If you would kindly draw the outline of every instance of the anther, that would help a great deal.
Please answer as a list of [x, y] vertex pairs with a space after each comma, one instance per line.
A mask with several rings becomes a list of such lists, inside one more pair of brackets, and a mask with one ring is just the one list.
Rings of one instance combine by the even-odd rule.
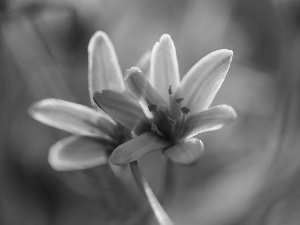
[[148, 108], [150, 112], [155, 112], [157, 109], [157, 105], [152, 103], [148, 105]]
[[173, 92], [172, 91], [172, 86], [170, 84], [169, 87], [168, 91], [171, 96]]
[[184, 98], [177, 98], [176, 101], [178, 104], [182, 102]]
[[182, 107], [181, 110], [182, 113], [185, 114], [189, 113], [190, 111], [190, 109], [186, 107]]

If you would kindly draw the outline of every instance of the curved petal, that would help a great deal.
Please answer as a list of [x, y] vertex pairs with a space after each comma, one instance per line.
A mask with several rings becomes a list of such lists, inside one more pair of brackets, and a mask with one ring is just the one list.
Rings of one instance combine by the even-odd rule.
[[109, 138], [108, 134], [111, 134], [114, 130], [115, 125], [109, 120], [107, 115], [103, 114], [92, 109], [86, 106], [62, 100], [56, 99], [45, 99], [40, 101], [33, 104], [29, 109], [29, 113], [32, 117], [40, 122], [45, 124], [74, 134], [79, 135], [104, 138]]
[[186, 120], [183, 136], [182, 138], [189, 138], [194, 136], [202, 132], [220, 129], [221, 128], [231, 123], [237, 116], [236, 112], [235, 111], [231, 106], [225, 105], [219, 105], [209, 109], [193, 115]]
[[172, 38], [167, 34], [163, 34], [160, 39], [154, 46], [152, 51], [150, 71], [150, 75], [149, 80], [152, 85], [158, 92], [161, 95], [165, 102], [169, 103], [170, 99], [168, 90], [170, 84], [174, 93], [178, 87], [180, 82], [180, 78], [177, 58], [176, 51]]
[[106, 144], [101, 142], [94, 139], [82, 137], [71, 136], [71, 137], [66, 138], [59, 141], [50, 148], [48, 159], [49, 163], [53, 169], [58, 170], [77, 170], [90, 168], [101, 165], [107, 163], [107, 153], [108, 149]]
[[125, 84], [128, 90], [137, 100], [142, 102], [143, 103], [147, 106], [152, 103], [158, 105], [167, 105], [161, 97], [151, 85], [143, 74], [141, 70], [139, 68], [133, 67], [129, 69], [128, 69], [125, 74]]
[[197, 113], [207, 109], [210, 105], [224, 80], [232, 59], [233, 52], [229, 50], [219, 50], [211, 53], [206, 56], [193, 66], [185, 76], [182, 81], [178, 90], [175, 94], [176, 98], [184, 98], [182, 104], [189, 108], [192, 113]]
[[90, 41], [88, 46], [89, 62], [89, 73], [88, 77], [89, 87], [90, 100], [92, 105], [96, 105], [93, 100], [93, 95], [96, 91], [100, 91], [104, 89], [109, 89], [122, 92], [125, 88], [122, 74], [115, 50], [111, 41], [105, 33], [101, 31], [97, 31], [92, 37]]
[[185, 165], [189, 165], [195, 163], [202, 155], [204, 151], [204, 146], [201, 140], [195, 138], [191, 138], [186, 140], [181, 143], [178, 143], [163, 151], [164, 155], [169, 158], [176, 163], [182, 164]]
[[151, 132], [146, 132], [148, 133], [144, 133], [121, 145], [116, 148], [111, 155], [109, 160], [114, 164], [121, 165], [137, 160], [150, 153], [154, 151], [161, 150], [169, 146], [170, 144], [169, 142], [165, 141], [158, 136]]
[[128, 129], [135, 132], [139, 134], [148, 129], [150, 129], [150, 126], [146, 117], [139, 103], [134, 99], [128, 95], [124, 93], [120, 93], [115, 91], [109, 90], [102, 90], [104, 91], [94, 93], [94, 99], [97, 105], [105, 112], [109, 115], [116, 121]]
[[144, 54], [137, 63], [136, 66], [136, 67], [140, 69], [146, 77], [147, 78], [149, 77], [150, 69], [151, 52], [151, 50], [149, 50], [144, 53]]

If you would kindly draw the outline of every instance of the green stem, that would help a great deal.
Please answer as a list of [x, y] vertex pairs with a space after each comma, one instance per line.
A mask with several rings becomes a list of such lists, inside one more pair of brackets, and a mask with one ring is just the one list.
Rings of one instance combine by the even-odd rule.
[[149, 185], [139, 169], [137, 161], [133, 161], [135, 162], [130, 163], [131, 170], [134, 177], [137, 182], [144, 192], [148, 200], [152, 210], [156, 217], [160, 225], [174, 225], [173, 223], [158, 201]]

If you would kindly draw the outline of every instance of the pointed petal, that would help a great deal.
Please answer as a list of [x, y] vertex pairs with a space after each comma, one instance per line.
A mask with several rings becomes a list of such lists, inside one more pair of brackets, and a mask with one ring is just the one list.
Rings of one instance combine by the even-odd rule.
[[109, 134], [113, 132], [115, 125], [107, 117], [104, 113], [97, 112], [91, 108], [78, 104], [62, 100], [56, 99], [45, 99], [40, 101], [33, 104], [29, 109], [29, 114], [35, 119], [44, 124], [78, 135], [105, 138], [109, 138]]
[[144, 53], [144, 54], [137, 63], [136, 66], [136, 67], [140, 69], [146, 77], [148, 79], [150, 71], [150, 66], [151, 54], [151, 50], [148, 51]]
[[165, 141], [155, 134], [151, 132], [147, 132], [134, 138], [131, 140], [117, 147], [113, 152], [110, 157], [110, 161], [114, 164], [121, 165], [137, 160], [150, 153], [154, 151], [161, 150], [169, 146], [169, 142]]
[[201, 140], [195, 138], [191, 138], [186, 140], [181, 143], [178, 143], [163, 151], [164, 155], [169, 158], [173, 161], [177, 163], [185, 165], [189, 165], [197, 161], [202, 155], [204, 151], [204, 146]]
[[214, 52], [213, 52], [203, 58], [191, 68], [189, 72], [185, 76], [182, 81], [178, 90], [175, 94], [176, 98], [184, 98], [182, 104], [187, 107], [190, 108], [192, 113], [197, 113], [207, 109], [210, 105], [215, 96], [224, 80], [232, 59], [233, 52], [229, 50], [219, 50]]
[[107, 145], [98, 141], [94, 139], [82, 137], [71, 136], [71, 137], [66, 138], [59, 141], [50, 148], [48, 159], [49, 163], [53, 169], [58, 170], [77, 170], [90, 168], [101, 165], [107, 163]]
[[94, 99], [97, 105], [105, 112], [109, 115], [116, 121], [128, 129], [134, 131], [138, 134], [146, 130], [150, 130], [150, 126], [146, 117], [139, 103], [132, 97], [124, 93], [120, 93], [115, 91], [109, 90], [102, 90], [104, 91], [94, 93]]
[[166, 104], [161, 97], [151, 85], [143, 74], [139, 68], [133, 67], [129, 69], [128, 69], [125, 74], [125, 84], [128, 90], [137, 100], [142, 102], [147, 106], [152, 103], [158, 105], [165, 105], [166, 107]]
[[90, 98], [92, 105], [96, 105], [93, 100], [93, 95], [96, 91], [100, 91], [104, 89], [109, 89], [122, 92], [125, 88], [122, 74], [116, 53], [112, 43], [108, 36], [102, 31], [97, 31], [92, 37], [89, 44], [88, 48], [89, 60], [89, 78], [88, 76]]
[[165, 102], [169, 103], [170, 99], [168, 90], [170, 84], [174, 93], [178, 87], [180, 82], [180, 78], [177, 59], [176, 50], [172, 39], [169, 34], [164, 34], [157, 43], [153, 47], [151, 59], [150, 76], [149, 80], [152, 85], [158, 92], [161, 95]]
[[189, 138], [194, 136], [202, 132], [216, 130], [221, 128], [231, 123], [237, 116], [236, 112], [235, 111], [231, 106], [225, 105], [219, 105], [209, 109], [193, 115], [188, 118], [185, 124], [184, 133], [182, 138]]

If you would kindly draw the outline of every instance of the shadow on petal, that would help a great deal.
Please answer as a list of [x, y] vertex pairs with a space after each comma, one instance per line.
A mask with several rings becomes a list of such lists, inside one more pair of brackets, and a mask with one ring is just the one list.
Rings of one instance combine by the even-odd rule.
[[88, 49], [89, 57], [89, 74], [88, 78], [90, 98], [92, 105], [96, 105], [93, 100], [93, 95], [96, 91], [100, 91], [104, 89], [109, 89], [122, 92], [125, 88], [123, 80], [123, 76], [121, 70], [115, 50], [113, 45], [110, 39], [105, 33], [101, 31], [97, 31], [92, 37], [89, 43]]
[[170, 144], [169, 142], [165, 141], [158, 136], [152, 132], [146, 132], [148, 133], [144, 133], [121, 145], [116, 148], [111, 155], [110, 158], [111, 163], [119, 165], [121, 165], [137, 160], [154, 151], [161, 150], [169, 146]]
[[142, 132], [150, 129], [150, 126], [146, 117], [143, 110], [138, 102], [132, 97], [124, 93], [117, 92], [112, 90], [102, 90], [104, 91], [94, 93], [94, 100], [98, 106], [106, 112], [110, 116], [116, 121], [128, 129], [134, 131], [138, 134], [142, 133]]
[[183, 139], [192, 137], [202, 132], [217, 130], [231, 123], [237, 116], [236, 112], [235, 111], [231, 106], [225, 105], [219, 105], [209, 109], [193, 115], [188, 118], [186, 122], [185, 127], [182, 138]]
[[147, 106], [152, 103], [157, 105], [161, 104], [167, 106], [167, 105], [158, 93], [152, 86], [139, 68], [133, 67], [129, 69], [128, 69], [125, 74], [125, 84], [129, 92], [139, 101], [140, 101]]
[[182, 164], [185, 165], [190, 165], [196, 162], [202, 155], [204, 151], [204, 146], [201, 140], [195, 138], [191, 138], [181, 142], [183, 143], [178, 143], [163, 151], [163, 154], [170, 159], [176, 163]]
[[53, 127], [78, 135], [110, 139], [109, 134], [113, 133], [115, 125], [107, 115], [103, 112], [97, 112], [91, 108], [86, 106], [62, 100], [58, 99], [45, 99], [40, 101], [33, 104], [29, 109], [29, 113], [32, 117], [40, 122]]

